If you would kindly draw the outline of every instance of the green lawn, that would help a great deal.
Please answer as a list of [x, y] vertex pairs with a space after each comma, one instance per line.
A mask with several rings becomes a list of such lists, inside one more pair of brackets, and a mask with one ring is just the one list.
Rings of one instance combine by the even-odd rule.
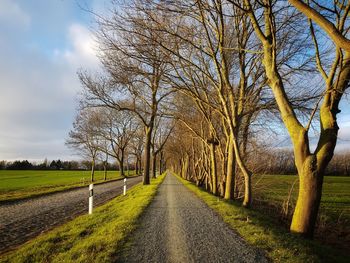
[[[229, 225], [237, 232], [250, 244], [263, 250], [272, 262], [295, 263], [306, 263], [327, 262], [331, 263], [338, 262], [350, 262], [350, 257], [346, 254], [347, 250], [338, 250], [326, 245], [320, 244], [318, 241], [306, 240], [296, 235], [290, 234], [286, 228], [281, 225], [277, 218], [266, 212], [243, 208], [240, 202], [232, 201], [227, 201], [211, 194], [191, 183], [179, 177], [183, 184], [192, 191], [219, 215]], [[282, 183], [280, 188], [271, 184], [276, 180], [276, 176], [271, 179], [268, 176], [265, 182], [263, 179], [260, 183], [265, 183], [269, 185], [268, 189], [263, 188], [270, 193], [265, 195], [270, 197], [284, 195], [284, 189], [288, 189]], [[295, 177], [285, 179], [293, 181]], [[279, 194], [278, 189], [282, 189]]]
[[[90, 184], [90, 171], [47, 171], [25, 170], [0, 170], [0, 201], [15, 200], [51, 192], [59, 191], [79, 186]], [[114, 180], [121, 177], [118, 171], [108, 171], [107, 180]], [[103, 171], [95, 171], [95, 183], [103, 182], [104, 175]], [[134, 172], [130, 172], [130, 174], [134, 174]]]
[[[350, 222], [350, 177], [343, 177], [328, 176], [324, 177], [323, 192], [321, 202], [320, 213], [325, 217], [324, 220], [330, 219]], [[256, 199], [266, 201], [281, 206], [287, 199], [290, 190], [294, 182], [296, 182], [292, 190], [291, 203], [293, 205], [295, 204], [298, 192], [298, 177], [290, 175], [260, 175], [254, 177], [253, 184], [254, 185], [253, 192]]]
[[84, 215], [79, 217], [68, 223], [38, 237], [26, 243], [21, 247], [0, 257], [0, 262], [14, 262], [18, 263], [23, 262], [29, 263], [54, 262], [72, 262], [76, 263], [81, 262], [87, 263], [94, 262], [114, 262], [118, 251], [122, 246], [126, 238], [136, 226], [140, 215], [152, 200], [157, 191], [158, 185], [164, 180], [164, 174], [155, 179], [151, 179], [151, 185], [142, 185], [141, 183], [133, 187], [128, 191], [126, 196], [121, 195], [106, 204], [95, 209], [92, 215]]

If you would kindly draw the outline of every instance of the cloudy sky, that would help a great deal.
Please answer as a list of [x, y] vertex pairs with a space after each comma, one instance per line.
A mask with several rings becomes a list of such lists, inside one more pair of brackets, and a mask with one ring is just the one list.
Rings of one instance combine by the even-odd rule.
[[98, 68], [98, 61], [95, 55], [95, 44], [90, 30], [93, 25], [93, 19], [90, 13], [82, 10], [81, 6], [87, 6], [98, 12], [104, 12], [106, 1], [100, 0], [0, 0], [0, 134], [0, 160], [27, 159], [41, 160], [46, 157], [50, 159], [56, 158], [67, 159], [74, 158], [72, 152], [63, 144], [71, 127], [77, 103], [77, 94], [81, 88], [76, 73], [79, 68]]
[[[0, 160], [28, 159], [32, 160], [55, 159], [67, 159], [78, 158], [63, 144], [72, 125], [77, 104], [77, 95], [80, 90], [80, 86], [76, 73], [78, 69], [82, 67], [91, 69], [98, 68], [98, 61], [95, 55], [95, 45], [90, 30], [93, 25], [93, 18], [90, 13], [82, 10], [80, 6], [87, 6], [99, 13], [104, 13], [109, 0], [0, 0], [0, 136]], [[349, 146], [350, 134], [349, 102], [342, 104], [343, 109], [347, 108], [340, 116], [341, 131], [339, 149], [344, 149]]]

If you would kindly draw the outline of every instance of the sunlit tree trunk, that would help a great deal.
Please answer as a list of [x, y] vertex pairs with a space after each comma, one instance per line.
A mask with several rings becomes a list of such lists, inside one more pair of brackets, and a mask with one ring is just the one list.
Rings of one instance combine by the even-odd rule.
[[144, 171], [143, 184], [146, 185], [150, 184], [150, 172], [151, 154], [151, 144], [152, 130], [149, 126], [145, 128], [146, 132], [145, 150], [144, 161]]
[[226, 182], [225, 186], [225, 190], [224, 199], [225, 199], [229, 200], [234, 198], [235, 182], [235, 158], [233, 144], [233, 140], [231, 134], [230, 136], [227, 143], [228, 143], [228, 150], [227, 169]]
[[210, 147], [209, 145], [210, 150], [210, 154], [211, 170], [211, 175], [212, 193], [215, 195], [219, 194], [218, 193], [218, 188], [217, 190], [218, 185], [217, 174], [216, 155], [215, 154], [215, 145], [214, 143], [210, 143]]

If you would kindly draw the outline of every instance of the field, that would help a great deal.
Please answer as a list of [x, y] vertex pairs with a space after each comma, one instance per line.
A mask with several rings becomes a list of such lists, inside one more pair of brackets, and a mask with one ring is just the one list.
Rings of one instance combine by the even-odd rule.
[[[25, 170], [0, 170], [0, 202], [5, 201], [25, 198], [46, 193], [64, 190], [75, 187], [86, 185], [90, 183], [90, 171], [47, 171]], [[107, 180], [114, 180], [121, 177], [118, 171], [108, 171], [107, 176]], [[99, 183], [103, 182], [104, 175], [103, 171], [95, 171], [95, 183]], [[131, 171], [130, 175], [134, 173]], [[125, 175], [128, 175], [127, 171]]]
[[[265, 210], [261, 211], [254, 209], [247, 209], [242, 207], [241, 202], [231, 201], [227, 201], [211, 194], [193, 184], [178, 177], [183, 183], [209, 206], [217, 212], [219, 216], [250, 244], [264, 250], [272, 262], [297, 263], [306, 263], [327, 262], [331, 263], [338, 262], [349, 262], [348, 248], [339, 249], [326, 244], [322, 244], [317, 240], [308, 240], [289, 233], [288, 229], [281, 225], [279, 220], [273, 215]], [[273, 177], [267, 176], [266, 180], [260, 179], [259, 184], [261, 191], [271, 198], [271, 193], [283, 196], [288, 192], [288, 187], [280, 187], [281, 192], [278, 194], [278, 187], [269, 183], [275, 183], [278, 177]], [[289, 183], [293, 183], [294, 176], [286, 179], [283, 175], [281, 178]], [[262, 188], [263, 185], [269, 186], [269, 188]]]
[[[324, 243], [341, 248], [345, 248], [350, 246], [350, 177], [342, 177], [324, 176], [323, 191], [315, 236]], [[261, 176], [256, 176], [253, 182], [254, 187], [253, 191], [254, 197], [255, 207], [263, 212], [283, 220], [287, 228], [288, 227], [292, 216], [298, 192], [298, 177], [290, 175], [263, 175]], [[286, 209], [287, 198], [291, 192], [288, 213]]]
[[93, 262], [115, 262], [116, 253], [122, 246], [125, 239], [138, 224], [138, 219], [143, 211], [153, 199], [159, 185], [164, 180], [164, 175], [151, 180], [151, 185], [145, 186], [140, 183], [129, 190], [126, 196], [121, 195], [109, 202], [95, 209], [93, 215], [84, 215], [76, 218], [70, 222], [41, 235], [26, 243], [18, 249], [10, 252], [4, 255], [0, 255], [0, 262], [24, 262], [28, 263], [53, 262], [82, 262], [86, 263]]
[[[350, 177], [341, 177], [327, 176], [324, 178], [323, 191], [321, 202], [321, 214], [326, 215], [337, 220], [345, 219], [350, 220]], [[264, 175], [256, 177], [253, 184], [254, 186], [254, 194], [256, 195], [256, 199], [273, 203], [280, 206], [288, 199], [289, 193], [291, 190], [291, 205], [294, 206], [298, 192], [298, 177], [290, 175]]]

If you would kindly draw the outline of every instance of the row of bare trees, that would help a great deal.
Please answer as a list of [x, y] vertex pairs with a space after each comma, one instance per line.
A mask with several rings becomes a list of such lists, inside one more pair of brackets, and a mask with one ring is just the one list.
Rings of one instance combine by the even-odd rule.
[[[136, 174], [141, 174], [143, 165], [142, 158], [144, 147], [144, 134], [142, 130], [140, 121], [127, 111], [119, 111], [108, 108], [98, 107], [96, 108], [84, 108], [79, 111], [73, 124], [73, 128], [70, 132], [66, 144], [72, 148], [85, 158], [91, 160], [91, 181], [94, 182], [94, 175], [97, 159], [102, 160], [102, 164], [104, 168], [105, 181], [107, 174], [107, 167], [109, 158], [117, 161], [121, 177], [126, 175], [125, 167], [129, 170], [129, 163], [132, 162], [132, 167], [134, 167]], [[162, 171], [164, 166], [163, 148], [168, 136], [164, 138], [164, 128], [157, 118], [157, 125], [151, 141], [152, 156], [153, 164], [152, 169], [154, 178], [156, 175], [156, 171]], [[159, 167], [156, 166], [157, 155], [159, 155]], [[166, 134], [170, 134], [169, 130]]]
[[[311, 0], [307, 3], [298, 0], [282, 1], [226, 0], [152, 1], [131, 0], [125, 3], [116, 3], [108, 16], [96, 16], [97, 24], [96, 34], [99, 44], [99, 54], [103, 67], [102, 74], [80, 71], [79, 76], [84, 88], [82, 106], [92, 112], [105, 111], [95, 122], [108, 122], [107, 126], [91, 123], [86, 125], [93, 131], [100, 126], [104, 127], [98, 137], [111, 143], [103, 152], [123, 162], [123, 147], [143, 129], [144, 183], [149, 185], [151, 166], [156, 167], [157, 156], [185, 178], [205, 187], [214, 194], [227, 199], [240, 199], [245, 207], [250, 207], [252, 200], [251, 178], [257, 170], [251, 159], [258, 154], [265, 154], [270, 129], [281, 133], [283, 123], [292, 143], [294, 161], [299, 177], [299, 194], [290, 230], [312, 238], [319, 207], [325, 170], [332, 157], [337, 139], [338, 126], [336, 116], [339, 112], [339, 103], [349, 84], [350, 73], [349, 32], [349, 1], [336, 0], [328, 2]], [[316, 150], [310, 150], [309, 135], [311, 129], [319, 138]], [[119, 127], [124, 125], [129, 137], [121, 139], [115, 125]]]

